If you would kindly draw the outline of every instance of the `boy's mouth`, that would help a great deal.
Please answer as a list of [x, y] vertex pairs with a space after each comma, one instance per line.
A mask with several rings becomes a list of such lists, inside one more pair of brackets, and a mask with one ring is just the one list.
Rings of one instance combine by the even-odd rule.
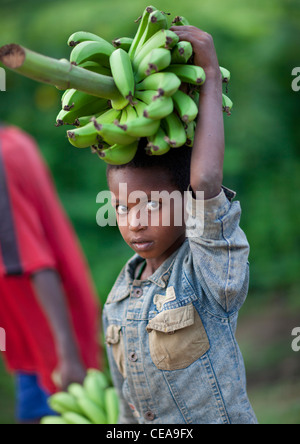
[[137, 249], [141, 251], [144, 251], [149, 249], [153, 246], [154, 242], [152, 241], [133, 241], [131, 243], [135, 249]]

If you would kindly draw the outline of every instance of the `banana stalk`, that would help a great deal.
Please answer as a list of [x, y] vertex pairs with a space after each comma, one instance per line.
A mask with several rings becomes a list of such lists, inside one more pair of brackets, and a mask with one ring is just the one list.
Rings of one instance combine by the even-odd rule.
[[65, 59], [60, 60], [48, 57], [32, 51], [19, 45], [14, 44], [11, 44], [0, 47], [0, 61], [8, 68], [24, 76], [40, 82], [53, 85], [62, 90], [73, 88], [86, 93], [97, 97], [116, 100], [120, 98], [121, 96], [112, 77], [107, 76], [92, 72], [77, 66], [75, 66]]

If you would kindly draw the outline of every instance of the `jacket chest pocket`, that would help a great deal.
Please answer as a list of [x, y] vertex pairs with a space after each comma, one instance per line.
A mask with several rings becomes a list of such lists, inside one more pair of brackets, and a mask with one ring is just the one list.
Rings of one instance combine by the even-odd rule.
[[165, 370], [174, 370], [183, 369], [189, 366], [207, 352], [210, 348], [208, 338], [201, 320], [197, 312], [192, 303], [186, 306], [161, 312], [148, 323], [147, 328], [149, 335], [149, 342], [151, 358], [158, 369]]
[[115, 325], [109, 325], [106, 331], [106, 342], [112, 349], [112, 353], [117, 366], [120, 373], [122, 374], [123, 378], [126, 378], [125, 354], [123, 335], [121, 326]]

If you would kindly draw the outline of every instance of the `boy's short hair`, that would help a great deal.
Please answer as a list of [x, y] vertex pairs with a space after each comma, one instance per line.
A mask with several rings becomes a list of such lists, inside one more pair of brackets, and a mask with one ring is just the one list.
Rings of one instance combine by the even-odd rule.
[[107, 183], [109, 183], [109, 172], [112, 170], [128, 168], [138, 168], [145, 169], [152, 168], [154, 169], [161, 168], [167, 171], [170, 176], [172, 184], [177, 187], [180, 192], [183, 193], [187, 190], [190, 183], [190, 170], [192, 147], [183, 146], [178, 148], [171, 148], [166, 154], [160, 155], [147, 155], [145, 149], [148, 143], [147, 138], [141, 138], [139, 142], [137, 153], [132, 161], [123, 165], [113, 165], [107, 164], [106, 174], [107, 178]]

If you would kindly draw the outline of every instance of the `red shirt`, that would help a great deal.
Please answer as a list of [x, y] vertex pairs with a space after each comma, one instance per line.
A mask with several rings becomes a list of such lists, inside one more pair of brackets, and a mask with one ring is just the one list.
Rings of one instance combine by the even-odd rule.
[[98, 302], [85, 260], [72, 227], [60, 205], [52, 179], [33, 139], [22, 131], [14, 127], [0, 128], [0, 327], [4, 328], [6, 333], [6, 351], [1, 354], [4, 358], [9, 369], [26, 371], [38, 373], [45, 388], [52, 392], [57, 390], [50, 376], [58, 363], [53, 335], [51, 329], [34, 293], [30, 277], [32, 273], [44, 269], [55, 269], [61, 278], [68, 304], [76, 339], [84, 362], [87, 368], [99, 368], [101, 363], [101, 349], [99, 345], [99, 330], [100, 312]]

